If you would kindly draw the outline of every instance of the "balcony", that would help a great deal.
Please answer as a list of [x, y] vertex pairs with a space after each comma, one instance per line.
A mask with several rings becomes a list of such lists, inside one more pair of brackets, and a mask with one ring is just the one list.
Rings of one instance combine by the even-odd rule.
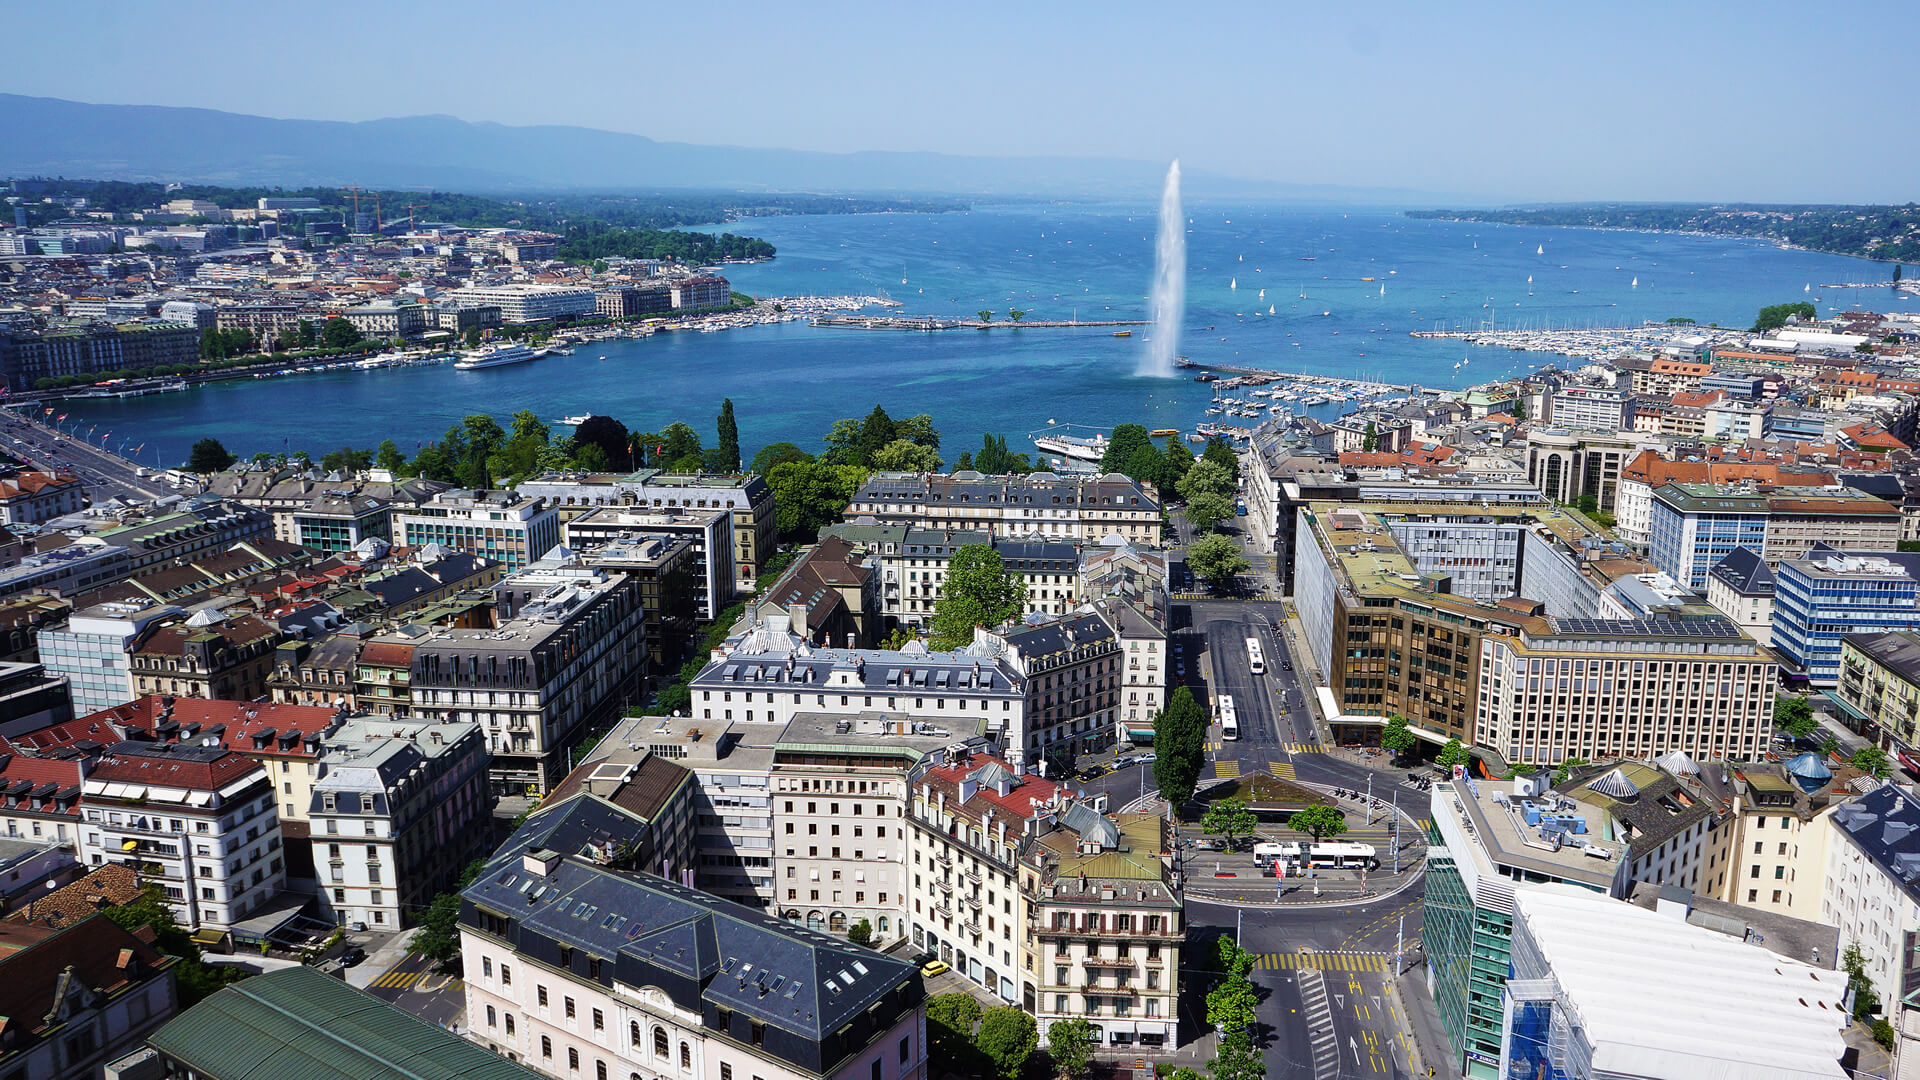
[[982, 901], [980, 897], [970, 894], [964, 894], [960, 897], [963, 902], [977, 911], [981, 909], [982, 905]]
[[981, 884], [982, 880], [981, 875], [976, 867], [966, 869], [962, 873], [962, 877], [968, 881], [976, 885]]
[[981, 936], [982, 930], [980, 923], [974, 920], [963, 918], [960, 923], [961, 928], [976, 937]]
[[1113, 958], [1087, 957], [1082, 960], [1082, 966], [1090, 968], [1123, 969], [1132, 970], [1135, 966], [1135, 960], [1130, 957]]
[[951, 918], [953, 915], [953, 910], [951, 906], [944, 902], [938, 902], [932, 906], [931, 911], [943, 918]]
[[933, 886], [945, 893], [951, 893], [953, 889], [953, 885], [950, 880], [943, 878], [933, 880]]

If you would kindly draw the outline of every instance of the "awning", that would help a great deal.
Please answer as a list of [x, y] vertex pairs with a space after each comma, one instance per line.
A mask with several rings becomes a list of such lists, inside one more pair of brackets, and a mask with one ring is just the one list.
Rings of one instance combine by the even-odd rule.
[[133, 839], [128, 839], [124, 841], [122, 846], [124, 851], [136, 851], [139, 845], [137, 840]]
[[195, 944], [211, 946], [224, 944], [226, 932], [218, 929], [204, 928], [194, 932], [190, 937]]
[[1847, 702], [1832, 690], [1825, 690], [1821, 692], [1821, 697], [1834, 705], [1836, 709], [1860, 722], [1865, 722], [1871, 719], [1869, 715]]

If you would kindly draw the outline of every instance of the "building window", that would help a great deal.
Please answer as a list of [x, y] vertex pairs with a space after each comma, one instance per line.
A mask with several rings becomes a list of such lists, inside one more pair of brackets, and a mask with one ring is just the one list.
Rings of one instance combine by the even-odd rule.
[[670, 1044], [667, 1032], [663, 1027], [656, 1026], [653, 1033], [653, 1052], [656, 1057], [666, 1058], [670, 1052]]
[[550, 1036], [541, 1036], [541, 1049], [542, 1057], [549, 1059], [552, 1057], [552, 1048]]

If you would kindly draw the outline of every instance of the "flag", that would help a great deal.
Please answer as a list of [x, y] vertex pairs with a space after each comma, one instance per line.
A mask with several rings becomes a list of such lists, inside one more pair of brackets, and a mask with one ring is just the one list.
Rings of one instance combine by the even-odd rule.
[[144, 442], [135, 447], [133, 453], [138, 454], [144, 447]]
[[[57, 418], [57, 422], [63, 422], [67, 419], [69, 414], [65, 413], [61, 413]], [[47, 411], [51, 412], [51, 408]]]
[[43, 415], [51, 415], [54, 411], [53, 407], [49, 407], [43, 410]]

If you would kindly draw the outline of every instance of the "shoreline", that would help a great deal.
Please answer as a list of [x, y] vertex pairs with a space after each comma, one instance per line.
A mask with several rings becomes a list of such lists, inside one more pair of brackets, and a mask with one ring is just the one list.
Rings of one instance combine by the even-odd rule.
[[1474, 224], [1502, 227], [1631, 232], [1647, 235], [1685, 236], [1709, 239], [1755, 242], [1778, 250], [1802, 252], [1883, 264], [1902, 265], [1913, 260], [1882, 258], [1868, 255], [1814, 248], [1760, 235], [1685, 229], [1664, 229], [1625, 225], [1568, 224], [1511, 222], [1469, 217], [1441, 216], [1414, 216], [1415, 211], [1404, 211], [1407, 220]]

